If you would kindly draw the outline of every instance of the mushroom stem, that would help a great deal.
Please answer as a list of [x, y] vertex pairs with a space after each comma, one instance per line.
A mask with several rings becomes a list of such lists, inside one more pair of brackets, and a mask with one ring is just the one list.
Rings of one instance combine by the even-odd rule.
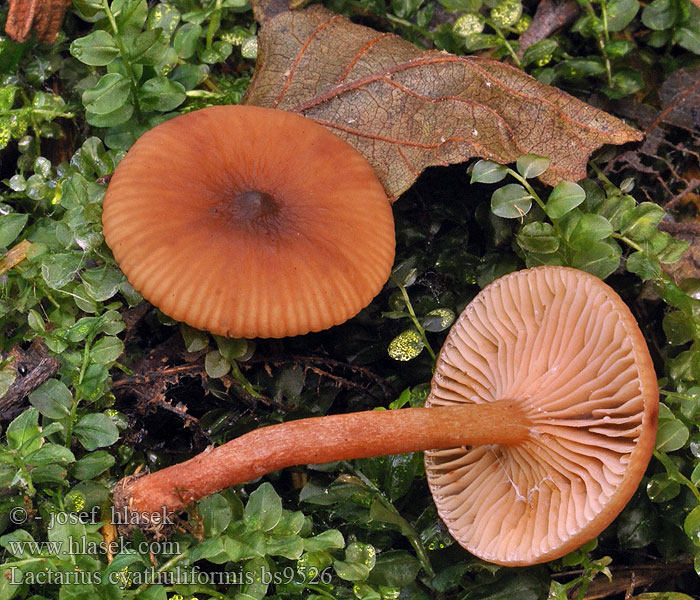
[[368, 411], [303, 419], [266, 427], [252, 431], [223, 445], [202, 453], [187, 461], [139, 478], [127, 478], [120, 483], [122, 501], [130, 510], [142, 515], [169, 513], [223, 489], [289, 466], [395, 454], [423, 450], [488, 444], [515, 445], [527, 440], [530, 432], [530, 421], [516, 402], [504, 400], [490, 403], [380, 411]]

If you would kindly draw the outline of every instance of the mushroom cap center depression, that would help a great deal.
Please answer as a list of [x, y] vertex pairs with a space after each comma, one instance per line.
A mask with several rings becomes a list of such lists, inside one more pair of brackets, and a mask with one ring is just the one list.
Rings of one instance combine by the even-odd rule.
[[236, 337], [281, 337], [322, 330], [347, 320], [367, 305], [387, 281], [394, 258], [394, 228], [390, 202], [370, 165], [353, 147], [308, 118], [282, 111], [249, 106], [218, 106], [188, 113], [161, 124], [140, 137], [116, 169], [104, 201], [103, 220], [105, 239], [128, 280], [144, 297], [174, 319], [217, 334]]

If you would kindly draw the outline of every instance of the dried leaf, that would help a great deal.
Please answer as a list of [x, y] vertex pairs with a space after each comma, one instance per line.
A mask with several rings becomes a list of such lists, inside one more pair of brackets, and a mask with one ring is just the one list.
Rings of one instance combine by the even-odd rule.
[[700, 68], [693, 69], [680, 69], [671, 74], [664, 82], [661, 88], [660, 97], [663, 110], [656, 119], [654, 123], [664, 122], [691, 131], [700, 132]]
[[61, 26], [65, 12], [72, 0], [9, 0], [9, 11], [5, 27], [5, 31], [10, 38], [18, 42], [26, 42], [32, 30], [36, 32], [37, 38], [40, 42], [54, 43]]
[[501, 163], [513, 163], [520, 155], [533, 153], [551, 158], [551, 166], [540, 178], [548, 184], [585, 177], [587, 160], [591, 152], [606, 143], [618, 144], [641, 139], [641, 134], [617, 119], [554, 88], [541, 84], [520, 70], [500, 62], [433, 51], [424, 52], [399, 37], [354, 24], [318, 5], [301, 11], [283, 11], [272, 17], [264, 13], [256, 72], [243, 102], [301, 113], [319, 122], [357, 148], [370, 161], [390, 197], [396, 198], [408, 188], [426, 166], [458, 163], [477, 156]]

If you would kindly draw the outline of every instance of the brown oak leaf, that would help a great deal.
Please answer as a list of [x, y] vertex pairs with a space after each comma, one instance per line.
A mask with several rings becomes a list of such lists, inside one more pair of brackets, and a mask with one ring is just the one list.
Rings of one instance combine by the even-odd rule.
[[42, 42], [53, 43], [57, 37], [66, 9], [71, 5], [71, 0], [9, 0], [9, 10], [5, 30], [8, 36], [16, 42], [26, 42], [32, 30], [36, 32], [37, 39]]
[[319, 122], [357, 148], [373, 166], [390, 197], [396, 198], [409, 187], [427, 166], [459, 163], [476, 156], [508, 164], [524, 154], [533, 153], [550, 157], [552, 163], [541, 179], [550, 185], [564, 179], [577, 180], [586, 176], [586, 163], [592, 151], [607, 143], [619, 144], [641, 139], [641, 133], [606, 113], [596, 109], [555, 88], [542, 84], [518, 69], [499, 62], [470, 56], [463, 57], [437, 51], [423, 51], [396, 36], [358, 25], [317, 5], [300, 11], [283, 11], [263, 20], [259, 38], [259, 50], [255, 74], [243, 102], [300, 113]]

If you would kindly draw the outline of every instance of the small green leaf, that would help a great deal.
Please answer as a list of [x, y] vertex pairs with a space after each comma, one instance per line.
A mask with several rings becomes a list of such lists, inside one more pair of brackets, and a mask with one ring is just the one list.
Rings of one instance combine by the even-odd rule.
[[141, 30], [145, 24], [148, 14], [148, 6], [146, 0], [114, 0], [111, 7], [118, 25], [120, 32], [127, 33]]
[[435, 332], [443, 331], [451, 326], [456, 317], [455, 313], [451, 310], [446, 308], [440, 308], [429, 311], [421, 321], [422, 325], [426, 331]]
[[142, 85], [139, 94], [139, 99], [143, 110], [148, 111], [156, 111], [165, 112], [170, 111], [177, 107], [185, 101], [185, 88], [179, 83], [171, 80], [164, 76], [159, 76], [148, 80]]
[[471, 170], [471, 183], [485, 183], [487, 184], [499, 182], [505, 178], [507, 174], [507, 167], [489, 160], [480, 160], [474, 164]]
[[529, 211], [531, 207], [533, 198], [525, 188], [519, 184], [508, 184], [493, 192], [491, 199], [491, 210], [497, 216], [505, 218], [520, 218], [526, 215]]
[[71, 54], [77, 59], [85, 64], [93, 66], [105, 66], [111, 63], [119, 54], [119, 49], [115, 41], [110, 34], [103, 30], [98, 30], [86, 36], [78, 39], [72, 42], [70, 49]]
[[181, 322], [180, 329], [185, 345], [186, 350], [189, 352], [197, 352], [207, 347], [209, 342], [209, 337], [207, 333], [196, 329]]
[[390, 343], [388, 349], [389, 356], [395, 360], [402, 361], [408, 361], [418, 356], [424, 347], [423, 341], [419, 333], [415, 329], [410, 329], [404, 331], [393, 339]]
[[194, 55], [197, 43], [202, 33], [202, 27], [193, 23], [184, 23], [177, 31], [173, 39], [173, 46], [179, 57], [183, 59], [189, 59]]
[[282, 515], [282, 501], [270, 483], [265, 482], [252, 492], [244, 510], [243, 521], [248, 529], [258, 529], [264, 531], [268, 531], [274, 528], [280, 520]]
[[661, 30], [670, 29], [674, 24], [678, 16], [678, 13], [675, 0], [655, 0], [643, 8], [641, 19], [642, 23], [647, 27], [653, 30]]
[[166, 57], [169, 47], [167, 35], [163, 31], [159, 30], [148, 30], [140, 33], [125, 42], [129, 50], [129, 57], [132, 63], [136, 63], [141, 65], [156, 66]]
[[534, 154], [527, 154], [519, 158], [516, 163], [516, 167], [521, 176], [527, 179], [537, 177], [546, 171], [550, 163], [551, 159]]
[[122, 106], [111, 112], [100, 115], [87, 110], [86, 113], [86, 119], [88, 123], [96, 127], [114, 127], [122, 124], [126, 122], [132, 117], [134, 110], [134, 105], [129, 101]]
[[340, 578], [349, 581], [362, 581], [366, 580], [370, 573], [376, 562], [376, 552], [373, 546], [358, 542], [353, 542], [347, 546], [344, 561], [335, 561], [332, 566]]
[[242, 338], [226, 338], [221, 336], [213, 335], [220, 353], [224, 358], [230, 362], [243, 358], [249, 352], [249, 344], [247, 340]]
[[667, 473], [657, 473], [650, 478], [647, 484], [647, 494], [650, 500], [657, 503], [666, 502], [677, 496], [680, 492], [680, 484], [669, 477]]
[[673, 37], [674, 42], [689, 51], [697, 55], [700, 55], [700, 28], [695, 22], [692, 26], [687, 27], [683, 27], [675, 31]]
[[669, 264], [678, 261], [688, 248], [689, 247], [689, 243], [683, 240], [672, 238], [664, 248], [658, 253], [657, 257], [659, 261], [665, 264]]
[[644, 281], [657, 277], [661, 274], [661, 267], [658, 261], [654, 258], [649, 256], [643, 252], [637, 251], [629, 255], [627, 260], [626, 267], [628, 271], [636, 274]]
[[34, 331], [38, 333], [42, 334], [46, 332], [44, 321], [41, 315], [35, 310], [31, 309], [27, 316], [27, 321], [30, 328]]
[[228, 373], [231, 367], [231, 363], [223, 357], [218, 350], [214, 350], [207, 353], [205, 357], [205, 369], [208, 377], [214, 378], [218, 378], [222, 377]]
[[90, 297], [97, 302], [102, 302], [111, 298], [118, 292], [120, 286], [124, 281], [124, 276], [120, 271], [110, 265], [104, 265], [86, 270], [81, 273], [81, 278]]
[[42, 415], [52, 419], [61, 419], [70, 414], [73, 400], [71, 392], [63, 382], [55, 379], [49, 379], [40, 386], [29, 395], [29, 401]]
[[119, 432], [113, 420], [103, 413], [91, 413], [81, 417], [76, 424], [74, 431], [76, 436], [85, 449], [91, 451], [101, 447], [110, 446], [118, 440], [119, 436]]
[[516, 239], [521, 248], [526, 251], [546, 254], [554, 252], [558, 250], [560, 242], [558, 237], [552, 225], [548, 223], [534, 222], [524, 225], [516, 235]]
[[86, 109], [96, 114], [102, 115], [115, 111], [125, 103], [130, 93], [130, 82], [125, 76], [119, 73], [109, 73], [102, 76], [94, 87], [86, 90], [82, 95], [82, 101]]
[[112, 336], [107, 336], [98, 340], [91, 349], [91, 358], [96, 364], [107, 365], [117, 360], [124, 350], [124, 344], [119, 338]]
[[345, 547], [345, 542], [343, 536], [340, 531], [333, 529], [331, 530], [327, 530], [313, 537], [304, 539], [304, 549], [308, 552], [318, 552], [333, 549], [339, 549]]
[[51, 289], [58, 290], [62, 289], [67, 284], [72, 281], [80, 268], [82, 263], [82, 256], [66, 253], [58, 253], [44, 256], [42, 260], [41, 269], [42, 276], [45, 282]]
[[662, 323], [663, 329], [668, 341], [672, 345], [682, 345], [691, 341], [693, 337], [694, 324], [688, 316], [680, 310], [676, 310], [668, 313], [664, 316]]
[[664, 209], [659, 205], [649, 202], [643, 202], [637, 206], [627, 214], [621, 225], [620, 230], [622, 234], [637, 242], [646, 240], [656, 232], [656, 227], [665, 214]]
[[552, 60], [554, 53], [559, 47], [559, 45], [557, 41], [548, 38], [548, 39], [541, 40], [529, 46], [524, 53], [522, 61], [523, 66], [527, 66], [534, 64], [539, 67], [542, 67], [547, 64]]
[[585, 198], [585, 192], [582, 187], [573, 182], [563, 181], [556, 185], [550, 194], [545, 207], [547, 215], [552, 219], [558, 219], [581, 204]]
[[226, 529], [231, 521], [232, 515], [229, 505], [225, 497], [220, 494], [215, 494], [200, 501], [198, 505], [200, 513], [202, 517], [203, 531], [205, 537], [209, 538], [218, 536]]
[[636, 15], [640, 7], [638, 0], [611, 0], [607, 4], [607, 28], [609, 32], [617, 32], [622, 30], [630, 24]]
[[700, 506], [696, 506], [685, 518], [683, 527], [686, 534], [695, 546], [700, 546]]
[[580, 250], [584, 250], [590, 247], [593, 243], [601, 241], [606, 239], [612, 235], [613, 229], [609, 221], [600, 215], [586, 213], [582, 215], [573, 228], [570, 235], [569, 240], [571, 247]]
[[115, 464], [115, 457], [103, 450], [99, 450], [90, 453], [78, 460], [72, 467], [72, 473], [75, 478], [81, 480], [88, 480], [93, 479]]
[[615, 271], [619, 266], [621, 255], [621, 250], [619, 246], [615, 241], [610, 242], [596, 242], [591, 244], [587, 249], [576, 252], [571, 259], [571, 266], [584, 270], [603, 279], [607, 277]]
[[39, 435], [41, 431], [38, 424], [39, 412], [33, 407], [26, 410], [18, 416], [8, 425], [5, 433], [8, 447], [14, 450], [18, 450], [24, 446], [29, 440], [33, 440], [22, 450], [25, 452], [31, 452], [39, 448], [42, 443], [42, 439]]
[[490, 16], [494, 23], [499, 27], [511, 27], [518, 21], [522, 13], [522, 6], [520, 0], [501, 0], [491, 11]]
[[658, 427], [656, 441], [656, 449], [661, 452], [672, 452], [678, 450], [684, 446], [689, 437], [689, 429], [679, 420], [674, 418], [672, 419], [660, 419]]
[[0, 220], [0, 248], [8, 247], [17, 237], [21, 232], [27, 222], [28, 218], [28, 214], [11, 213], [3, 215]]
[[51, 464], [57, 464], [66, 465], [75, 462], [75, 458], [72, 452], [64, 446], [51, 443], [47, 443], [36, 450], [26, 455], [24, 459], [27, 465], [36, 467]]
[[596, 212], [607, 219], [615, 230], [619, 230], [623, 222], [629, 219], [629, 214], [635, 207], [635, 200], [630, 196], [611, 196], [607, 198], [596, 208]]

